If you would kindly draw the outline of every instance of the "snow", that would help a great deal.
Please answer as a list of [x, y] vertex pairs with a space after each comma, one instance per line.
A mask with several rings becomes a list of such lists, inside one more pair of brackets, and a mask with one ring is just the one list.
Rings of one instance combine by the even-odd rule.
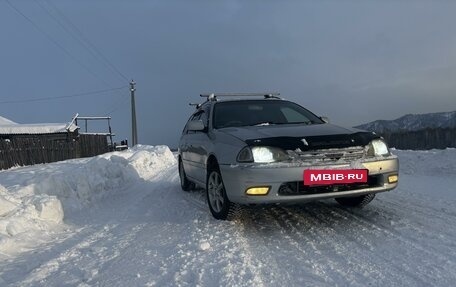
[[45, 134], [54, 133], [73, 132], [80, 127], [78, 127], [73, 123], [50, 123], [28, 124], [19, 124], [0, 116], [0, 134]]
[[6, 118], [0, 116], [0, 126], [3, 125], [11, 125], [18, 124]]
[[129, 150], [111, 153], [88, 159], [80, 159], [0, 171], [0, 286], [250, 286], [453, 286], [456, 279], [456, 230], [453, 225], [456, 220], [456, 149], [421, 151], [394, 151], [401, 163], [400, 184], [396, 190], [378, 195], [374, 201], [364, 209], [351, 209], [341, 207], [331, 200], [294, 206], [249, 207], [238, 221], [228, 222], [214, 220], [208, 211], [203, 190], [183, 193], [180, 189], [175, 156], [166, 146], [138, 146]]
[[108, 196], [119, 188], [152, 176], [160, 169], [175, 164], [175, 159], [169, 148], [162, 146], [155, 147], [137, 146], [135, 148], [125, 152], [116, 152], [88, 159], [72, 160], [51, 164], [20, 168], [9, 171], [0, 172], [0, 254], [10, 255], [23, 250], [14, 246], [15, 241], [22, 242], [24, 237], [30, 237], [30, 234], [50, 230], [54, 225], [62, 223], [64, 216], [64, 211], [70, 213], [87, 207], [92, 202]]
[[78, 127], [73, 123], [51, 123], [29, 124], [15, 124], [17, 123], [9, 124], [8, 123], [4, 124], [0, 123], [0, 134], [42, 134], [57, 133], [74, 132]]

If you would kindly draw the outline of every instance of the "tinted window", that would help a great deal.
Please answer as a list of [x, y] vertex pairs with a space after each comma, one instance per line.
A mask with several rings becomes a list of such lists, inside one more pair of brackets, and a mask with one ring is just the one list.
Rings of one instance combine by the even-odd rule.
[[200, 120], [202, 120], [206, 128], [207, 127], [209, 126], [209, 112], [210, 108], [209, 106], [205, 106], [203, 111], [201, 115]]
[[183, 133], [195, 133], [192, 131], [193, 132], [188, 131], [187, 126], [190, 121], [196, 120], [200, 119], [202, 112], [198, 112], [194, 114], [189, 118], [189, 120], [187, 122], [183, 131]]
[[199, 112], [193, 116], [191, 120], [191, 121], [195, 120], [199, 120], [201, 118], [202, 112]]
[[305, 122], [309, 121], [308, 117], [297, 111], [289, 107], [283, 107], [280, 109], [284, 116], [287, 120], [287, 122]]
[[309, 111], [294, 103], [285, 101], [266, 100], [260, 101], [257, 100], [253, 101], [234, 101], [217, 103], [214, 108], [214, 128], [219, 128], [241, 126], [249, 126], [265, 124], [296, 124], [300, 123], [305, 124], [319, 124], [323, 123], [319, 118]]

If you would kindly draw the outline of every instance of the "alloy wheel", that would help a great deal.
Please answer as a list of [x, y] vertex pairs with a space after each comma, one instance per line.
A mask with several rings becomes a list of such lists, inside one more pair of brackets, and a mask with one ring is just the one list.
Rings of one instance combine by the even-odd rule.
[[218, 213], [222, 211], [224, 204], [224, 197], [223, 192], [224, 186], [221, 177], [218, 172], [213, 171], [210, 175], [209, 177], [208, 184], [208, 191], [209, 203], [214, 211]]

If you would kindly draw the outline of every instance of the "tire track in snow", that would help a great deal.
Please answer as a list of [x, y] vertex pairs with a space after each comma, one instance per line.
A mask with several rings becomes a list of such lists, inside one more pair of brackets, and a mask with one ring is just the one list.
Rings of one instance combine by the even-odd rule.
[[[137, 204], [142, 202], [147, 197], [151, 194], [147, 191], [144, 192], [140, 189], [147, 183], [143, 182], [132, 189], [139, 189], [139, 192], [121, 193], [115, 196], [120, 196], [121, 201], [114, 200], [112, 206], [106, 204], [106, 202], [97, 203], [91, 208], [96, 209], [102, 206], [106, 209], [115, 210], [115, 218], [111, 217], [112, 213], [106, 214], [100, 214], [96, 211], [90, 211], [86, 217], [100, 216], [99, 221], [106, 220], [106, 224], [96, 227], [92, 226], [75, 234], [72, 239], [78, 242], [74, 245], [65, 247], [60, 253], [48, 260], [39, 264], [19, 285], [24, 286], [49, 285], [60, 285], [60, 278], [64, 277], [66, 281], [83, 284], [97, 284], [111, 278], [104, 278], [104, 271], [109, 270], [110, 267], [123, 261], [122, 255], [132, 244], [135, 240], [137, 234], [141, 233], [146, 225], [142, 223], [137, 224], [130, 219], [138, 215], [136, 211]], [[166, 178], [167, 176], [175, 174], [171, 167], [160, 171], [150, 179]]]
[[[292, 258], [305, 262], [305, 255], [315, 258], [321, 257], [322, 253], [317, 246], [322, 242], [326, 244], [330, 250], [335, 250], [334, 254], [327, 254], [326, 260], [319, 263], [312, 262], [312, 268], [309, 268], [310, 273], [317, 275], [314, 280], [321, 283], [321, 279], [325, 272], [329, 273], [324, 282], [331, 283], [348, 281], [352, 284], [361, 284], [359, 280], [367, 275], [381, 281], [387, 280], [406, 283], [408, 278], [412, 278], [417, 284], [424, 284], [434, 277], [424, 278], [415, 275], [416, 271], [409, 269], [405, 271], [404, 266], [408, 265], [407, 258], [390, 262], [391, 257], [375, 254], [376, 246], [371, 243], [371, 239], [384, 237], [397, 239], [405, 246], [411, 246], [421, 252], [430, 252], [413, 241], [409, 240], [399, 233], [394, 233], [395, 230], [371, 220], [367, 217], [335, 206], [327, 206], [323, 204], [317, 204], [317, 206], [306, 206], [303, 217], [301, 209], [291, 208], [272, 208], [273, 217], [276, 225], [284, 234], [284, 238], [297, 250]], [[336, 231], [327, 228], [323, 231], [311, 227], [323, 224], [327, 226], [335, 226], [341, 221], [348, 221], [352, 229], [361, 231], [346, 235], [341, 237]], [[243, 226], [242, 233], [240, 228], [236, 230], [236, 236], [247, 241], [240, 241], [240, 246], [245, 246], [244, 250], [252, 250], [246, 237], [246, 231], [252, 233], [253, 227], [258, 223], [254, 220], [250, 222], [244, 218], [241, 222]], [[306, 235], [297, 228], [296, 223], [306, 223], [308, 228]], [[254, 256], [267, 257], [273, 258], [271, 253], [264, 249], [263, 252], [256, 252]], [[375, 257], [379, 258], [368, 265], [359, 264], [355, 260], [370, 261]], [[340, 238], [339, 243], [331, 245], [327, 238], [333, 238]], [[196, 206], [208, 213], [207, 206], [200, 202]], [[259, 250], [257, 246], [263, 244], [264, 240], [259, 243], [256, 237], [253, 250]], [[313, 250], [313, 254], [304, 246], [305, 241]], [[354, 267], [347, 273], [345, 263]], [[340, 241], [352, 242], [346, 248]], [[266, 209], [261, 211], [262, 215], [271, 213]], [[398, 274], [397, 269], [402, 269], [404, 274]], [[446, 257], [447, 261], [451, 261], [451, 258]], [[283, 245], [283, 241], [276, 243]], [[386, 278], [385, 273], [390, 275]], [[285, 280], [286, 275], [281, 277]], [[331, 215], [326, 219], [327, 214]], [[333, 259], [328, 263], [329, 258]]]
[[193, 206], [206, 213], [210, 211], [205, 200], [205, 197], [202, 195], [204, 191], [199, 189], [197, 190], [190, 191], [188, 192], [184, 191], [180, 191], [183, 197]]
[[[295, 249], [294, 254], [289, 258], [309, 264], [304, 255], [314, 259], [312, 267], [308, 273], [315, 273], [320, 277], [324, 277], [325, 273], [319, 272], [317, 268], [326, 273], [326, 283], [330, 285], [336, 282], [347, 282], [347, 284], [363, 286], [370, 281], [374, 284], [378, 281], [393, 280], [382, 273], [398, 274], [393, 281], [407, 283], [407, 279], [414, 274], [406, 274], [410, 276], [402, 276], [386, 258], [378, 263], [375, 245], [370, 244], [373, 237], [365, 236], [366, 230], [370, 230], [370, 223], [351, 223], [352, 219], [337, 212], [323, 204], [311, 204], [302, 208], [282, 207], [259, 211], [263, 214], [273, 213], [278, 225], [282, 226], [282, 230], [286, 235], [282, 237], [290, 243], [278, 242], [282, 247], [289, 246]], [[361, 232], [347, 232], [346, 227]], [[348, 226], [337, 227], [342, 223], [348, 221]], [[420, 283], [420, 278], [415, 278], [416, 283]], [[378, 235], [378, 230], [372, 233]], [[323, 284], [320, 280], [319, 285]], [[380, 262], [380, 268], [377, 267]]]
[[[348, 282], [363, 285], [362, 280], [365, 276], [375, 277], [378, 281], [406, 282], [412, 278], [418, 284], [424, 284], [431, 281], [436, 277], [416, 276], [416, 270], [408, 268], [409, 260], [415, 253], [428, 255], [432, 257], [431, 262], [445, 262], [452, 266], [453, 258], [441, 253], [433, 254], [433, 249], [429, 250], [409, 234], [404, 234], [386, 222], [389, 216], [382, 214], [391, 210], [393, 215], [398, 216], [398, 212], [389, 208], [376, 213], [366, 209], [361, 214], [337, 207], [318, 204], [304, 207], [304, 215], [301, 208], [273, 208], [273, 221], [275, 226], [282, 234], [288, 245], [285, 249], [282, 242], [276, 242], [284, 249], [295, 250], [295, 254], [291, 254], [291, 258], [305, 262], [306, 256], [314, 258], [325, 256], [333, 259], [330, 263], [321, 261], [319, 265], [313, 261], [313, 271], [311, 267], [309, 273], [317, 274], [314, 282], [324, 283], [317, 277], [325, 271], [329, 273], [325, 282]], [[243, 229], [237, 229], [237, 236], [246, 240], [242, 245], [253, 252], [254, 256], [272, 257], [277, 255], [267, 251], [267, 248], [259, 248], [258, 245], [266, 244], [266, 240], [254, 239], [252, 246], [249, 242], [249, 235], [261, 234], [261, 230], [256, 228], [258, 217], [251, 219], [242, 219]], [[406, 258], [395, 258], [395, 262], [389, 262], [395, 254], [388, 253], [380, 255], [376, 253], [379, 244], [371, 240], [375, 238], [387, 238], [411, 250]], [[341, 222], [347, 222], [348, 227], [356, 232], [348, 233], [340, 228], [333, 230]], [[195, 201], [198, 208], [205, 212], [209, 213], [206, 204]], [[267, 210], [260, 210], [263, 216], [270, 216], [271, 212]], [[424, 231], [413, 224], [407, 227], [416, 228], [416, 231]], [[367, 265], [356, 262], [358, 260], [365, 262], [372, 261]], [[436, 274], [441, 274], [450, 269], [445, 268], [445, 271], [436, 271]], [[281, 276], [285, 281], [289, 274], [285, 269], [286, 276]], [[353, 267], [351, 271], [346, 271], [348, 265]], [[419, 269], [423, 275], [427, 270]], [[308, 229], [303, 231], [303, 223]], [[323, 230], [318, 230], [323, 223]], [[404, 270], [401, 275], [397, 270]], [[381, 218], [380, 223], [374, 220]], [[327, 252], [334, 249], [334, 253]], [[440, 216], [439, 221], [445, 217]], [[320, 272], [316, 271], [320, 266]], [[376, 219], [370, 218], [375, 215]], [[321, 249], [323, 245], [326, 249]], [[440, 249], [436, 247], [436, 252]], [[310, 250], [307, 246], [311, 246]]]
[[[368, 215], [373, 213], [366, 209], [361, 216], [356, 210], [344, 209], [339, 209], [339, 211], [359, 222], [362, 224], [370, 225], [374, 229], [380, 232], [382, 232], [389, 237], [395, 238], [405, 245], [407, 246], [411, 246], [417, 250], [418, 250], [420, 254], [426, 254], [426, 256], [435, 258], [440, 261], [444, 261], [447, 257], [448, 253], [443, 251], [439, 248], [438, 249], [431, 245], [424, 247], [419, 243], [423, 240], [418, 241], [419, 237], [412, 237], [403, 233], [401, 233], [392, 226], [386, 226], [381, 224], [377, 221], [372, 220]], [[421, 229], [416, 227], [410, 222], [408, 222], [408, 227], [414, 228], [423, 234], [427, 233]], [[382, 209], [386, 211], [388, 207], [382, 207]], [[449, 250], [451, 254], [455, 250]], [[376, 213], [381, 215], [382, 211]], [[412, 234], [418, 235], [416, 232]], [[438, 247], [442, 247], [441, 245]]]
[[[441, 216], [434, 216], [432, 215], [438, 212], [433, 209], [426, 210], [423, 208], [417, 207], [418, 212], [415, 212], [410, 206], [406, 205], [402, 206], [394, 201], [388, 200], [381, 200], [379, 203], [381, 209], [389, 213], [396, 212], [395, 216], [400, 216], [399, 222], [392, 222], [393, 228], [403, 237], [415, 242], [420, 245], [426, 242], [425, 251], [434, 254], [439, 254], [443, 257], [439, 259], [448, 258], [452, 258], [452, 264], [456, 270], [456, 241], [453, 239], [456, 238], [456, 231], [454, 228], [454, 222], [456, 222], [456, 218], [451, 215], [447, 217]], [[437, 226], [439, 226], [439, 230], [437, 232], [432, 230]], [[401, 202], [403, 200], [397, 200]]]
[[[419, 217], [414, 218], [406, 217], [405, 226], [398, 230], [395, 225], [385, 227], [391, 232], [388, 234], [402, 246], [401, 251], [402, 255], [399, 261], [403, 261], [403, 265], [409, 268], [410, 273], [419, 274], [419, 277], [428, 282], [447, 280], [449, 283], [455, 280], [450, 276], [456, 268], [455, 243], [448, 239], [456, 237], [453, 235], [447, 236], [448, 240], [443, 236], [438, 236], [433, 232], [429, 232], [433, 226], [426, 227], [421, 223], [427, 220]], [[441, 226], [440, 219], [434, 226], [439, 226], [445, 230], [455, 231], [451, 224], [446, 227]], [[374, 224], [381, 228], [384, 225]], [[408, 267], [412, 263], [417, 266]], [[388, 207], [381, 207], [385, 210], [388, 210]], [[416, 264], [416, 262], [421, 262], [421, 264]], [[366, 219], [371, 222], [369, 218]]]
[[[119, 197], [107, 205], [103, 203], [104, 211], [94, 224], [75, 235], [50, 256], [42, 256], [34, 271], [17, 284], [23, 286], [55, 285], [154, 286], [323, 286], [409, 285], [420, 286], [438, 285], [445, 286], [454, 286], [456, 265], [453, 221], [456, 216], [439, 208], [440, 202], [427, 208], [426, 201], [420, 198], [403, 197], [392, 193], [381, 197], [362, 210], [344, 208], [323, 202], [289, 207], [275, 206], [259, 207], [232, 223], [219, 221], [212, 219], [203, 194], [196, 192], [186, 193], [179, 190], [177, 167], [173, 166], [160, 172], [131, 189], [132, 197]], [[141, 270], [141, 276], [136, 276], [136, 270]], [[201, 243], [209, 243], [210, 247], [205, 246]]]
[[[182, 193], [189, 203], [196, 207], [204, 213], [196, 222], [198, 222], [197, 227], [193, 233], [195, 238], [202, 242], [209, 242], [211, 245], [212, 252], [219, 252], [218, 261], [224, 265], [223, 269], [225, 278], [219, 278], [219, 284], [234, 286], [262, 286], [269, 285], [273, 282], [280, 286], [284, 282], [291, 282], [291, 278], [285, 273], [285, 275], [278, 275], [283, 273], [280, 269], [275, 260], [267, 250], [258, 251], [259, 246], [264, 246], [256, 242], [250, 243], [252, 235], [255, 237], [256, 233], [252, 234], [251, 226], [245, 226], [246, 217], [238, 219], [233, 222], [226, 222], [214, 220], [211, 216], [207, 204], [204, 190], [200, 189], [189, 193]], [[205, 266], [201, 266], [201, 270], [199, 278], [200, 282], [204, 282], [204, 276], [212, 271]], [[218, 245], [213, 242], [223, 242], [223, 244]], [[233, 254], [239, 254], [237, 259]], [[235, 260], [242, 260], [236, 264]]]
[[[379, 237], [377, 232], [370, 232], [372, 236], [367, 237], [365, 234], [370, 228], [370, 224], [355, 224], [347, 217], [335, 210], [322, 204], [315, 208], [306, 208], [305, 211], [318, 222], [320, 226], [323, 224], [322, 228], [327, 230], [327, 236], [324, 236], [322, 247], [323, 250], [334, 250], [335, 253], [326, 252], [324, 256], [335, 258], [338, 263], [338, 270], [342, 271], [346, 284], [358, 286], [363, 286], [370, 282], [372, 284], [392, 279], [385, 276], [385, 269], [392, 269], [387, 265], [377, 269], [374, 258], [376, 248], [371, 240]], [[401, 275], [395, 278], [396, 282], [405, 282]]]
[[71, 261], [73, 264], [77, 265], [77, 263], [81, 261], [82, 257], [85, 253], [84, 251], [94, 243], [98, 241], [101, 238], [105, 238], [109, 232], [114, 226], [106, 225], [99, 229], [94, 232], [90, 231], [90, 234], [87, 239], [82, 241], [67, 249], [62, 252], [56, 257], [42, 263], [31, 272], [19, 285], [22, 286], [31, 286], [42, 285], [49, 278], [56, 275], [62, 267], [62, 266]]
[[[188, 217], [189, 212], [185, 200], [175, 201], [180, 198], [176, 189], [178, 188], [177, 181], [178, 177], [173, 167], [171, 167], [162, 171], [151, 179], [147, 180], [140, 189], [145, 189], [142, 196], [136, 199], [136, 203], [129, 208], [131, 215], [126, 222], [136, 222], [143, 221], [162, 222], [158, 226], [154, 224], [148, 224], [135, 239], [136, 243], [132, 245], [124, 252], [124, 256], [110, 262], [105, 267], [107, 275], [94, 282], [110, 285], [115, 285], [119, 282], [130, 282], [126, 285], [137, 285], [142, 282], [147, 286], [187, 286], [195, 282], [195, 276], [192, 269], [188, 268], [191, 263], [188, 258], [194, 257], [194, 249], [189, 242], [185, 242], [193, 226], [185, 223], [189, 220], [181, 220]], [[124, 269], [125, 264], [136, 266], [134, 273], [128, 272], [129, 268]], [[169, 208], [168, 203], [173, 203], [173, 208]], [[154, 242], [148, 242], [153, 235]], [[154, 183], [151, 190], [149, 183]], [[118, 270], [114, 275], [111, 270]], [[153, 181], [160, 181], [158, 185]]]
[[235, 221], [234, 224], [238, 224], [235, 229], [234, 232], [235, 239], [237, 244], [236, 245], [240, 247], [239, 252], [244, 256], [242, 257], [243, 263], [243, 268], [248, 268], [253, 275], [252, 282], [248, 282], [247, 286], [265, 286], [265, 281], [262, 277], [262, 274], [256, 270], [257, 267], [261, 268], [263, 265], [260, 260], [256, 259], [259, 254], [253, 254], [252, 249], [248, 242], [247, 238], [245, 236], [245, 226], [242, 221]]
[[[396, 206], [395, 210], [398, 210], [399, 212], [403, 212], [407, 211], [407, 214], [420, 215], [427, 218], [431, 218], [441, 220], [450, 223], [454, 222], [456, 219], [456, 213], [447, 210], [456, 203], [456, 201], [452, 201], [444, 203], [440, 202], [442, 206], [438, 207], [429, 205], [434, 201], [430, 197], [428, 202], [421, 202], [422, 199], [415, 198], [415, 199], [412, 203], [409, 196], [404, 196], [396, 192], [388, 194], [390, 196], [384, 196], [380, 198], [376, 199], [376, 201], [386, 205], [387, 206]], [[393, 197], [395, 200], [391, 200]]]
[[[311, 272], [315, 272], [326, 284], [332, 285], [336, 285], [340, 282], [348, 282], [353, 285], [358, 274], [353, 274], [347, 271], [347, 259], [345, 255], [348, 252], [347, 247], [335, 239], [340, 236], [332, 226], [336, 223], [333, 221], [325, 221], [326, 218], [322, 218], [319, 212], [321, 204], [316, 203], [307, 206], [305, 210], [294, 207], [280, 207], [275, 210], [276, 213], [280, 214], [282, 218], [287, 218], [286, 225], [292, 227], [290, 234], [290, 240], [296, 242], [295, 247], [298, 251], [306, 253], [309, 250], [306, 245], [310, 245], [313, 254], [309, 254], [311, 258], [315, 258], [311, 261], [307, 260], [310, 265]], [[303, 223], [306, 230], [306, 234], [300, 231], [297, 226], [302, 226]]]
[[[389, 199], [379, 199], [378, 202], [382, 207], [382, 209], [397, 216], [401, 216], [402, 224], [410, 228], [413, 228], [414, 232], [418, 233], [422, 236], [429, 236], [427, 229], [433, 228], [436, 223], [440, 225], [445, 224], [448, 228], [441, 228], [440, 232], [448, 238], [445, 243], [451, 247], [446, 252], [454, 252], [456, 246], [453, 239], [456, 235], [453, 226], [456, 221], [456, 216], [448, 212], [447, 208], [442, 208], [438, 209], [425, 207], [417, 204], [412, 206], [409, 204], [400, 204]], [[403, 202], [407, 201], [406, 199], [401, 197], [396, 199], [399, 202]], [[441, 236], [440, 240], [446, 239]], [[414, 219], [413, 223], [409, 220]], [[420, 223], [418, 227], [416, 223]], [[443, 211], [444, 215], [441, 215]]]
[[[82, 284], [97, 285], [105, 280], [104, 275], [104, 271], [108, 269], [114, 264], [123, 260], [122, 255], [125, 250], [134, 242], [137, 234], [141, 232], [145, 224], [135, 225], [124, 230], [126, 226], [108, 224], [95, 231], [90, 233], [89, 237], [79, 236], [84, 239], [74, 246], [63, 251], [56, 257], [48, 261], [43, 263], [32, 272], [19, 286], [42, 286], [51, 285], [58, 286], [64, 281]], [[117, 229], [122, 229], [122, 231], [116, 230]]]
[[[229, 222], [219, 221], [212, 218], [206, 202], [204, 191], [200, 189], [189, 193], [182, 192], [183, 197], [193, 206], [202, 212], [198, 218], [194, 220], [195, 225], [191, 236], [197, 245], [209, 243], [211, 248], [199, 253], [200, 259], [195, 261], [195, 257], [183, 266], [195, 264], [199, 266], [198, 283], [203, 285], [214, 272], [214, 268], [224, 270], [217, 279], [218, 285], [235, 286], [264, 286], [264, 282], [256, 269], [258, 262], [251, 253], [248, 243], [243, 236], [243, 226], [242, 222]], [[207, 262], [213, 261], [215, 255], [218, 263], [207, 266]]]
[[[286, 253], [290, 256], [286, 260], [281, 260], [281, 266], [273, 264], [272, 271], [268, 275], [259, 268], [255, 268], [260, 273], [262, 282], [275, 283], [273, 275], [275, 268], [282, 273], [280, 279], [290, 285], [297, 281], [296, 273], [302, 271], [303, 280], [311, 285], [336, 285], [342, 282], [352, 285], [363, 286], [369, 282], [374, 285], [380, 282], [395, 284], [411, 284], [426, 285], [430, 282], [435, 282], [440, 277], [440, 282], [450, 282], [451, 275], [445, 277], [445, 272], [451, 273], [450, 267], [435, 271], [433, 275], [426, 275], [427, 270], [416, 268], [408, 261], [418, 259], [417, 254], [429, 254], [423, 246], [407, 233], [404, 234], [389, 224], [391, 217], [400, 217], [401, 211], [398, 203], [398, 210], [381, 207], [379, 212], [370, 212], [371, 206], [363, 210], [361, 214], [353, 210], [341, 208], [337, 206], [316, 203], [297, 208], [293, 207], [279, 208], [273, 207], [273, 212], [266, 210], [261, 210], [259, 215], [243, 218], [241, 222], [242, 228], [234, 229], [235, 238], [243, 238], [237, 241], [243, 250], [249, 250], [249, 256], [257, 263], [259, 258], [274, 262], [278, 259], [279, 253]], [[398, 240], [403, 248], [415, 248], [403, 258], [386, 250], [380, 250], [381, 243], [375, 242], [375, 238], [379, 239]], [[270, 221], [265, 227], [280, 233], [285, 241], [279, 241], [277, 237], [268, 241], [264, 236], [262, 229], [266, 220]], [[209, 214], [207, 206], [202, 196], [196, 199], [190, 194], [191, 204], [203, 212]], [[282, 265], [287, 261], [291, 261], [297, 264], [306, 265], [307, 269], [290, 271]], [[206, 282], [212, 268], [204, 268], [198, 277], [198, 282]], [[240, 276], [233, 276], [221, 282], [239, 283]], [[210, 234], [212, 230], [203, 228], [198, 231], [202, 234]], [[447, 256], [447, 265], [453, 266], [454, 260]], [[418, 228], [413, 220], [406, 217], [413, 228]], [[280, 247], [280, 251], [274, 250], [274, 244]], [[241, 266], [253, 265], [244, 261]], [[201, 222], [212, 221], [205, 217]], [[315, 265], [322, 272], [315, 272]], [[439, 221], [445, 217], [440, 216], [435, 220]], [[235, 252], [241, 253], [241, 248], [237, 248]], [[431, 262], [440, 261], [434, 257]], [[341, 222], [343, 227], [337, 227]], [[445, 224], [450, 220], [446, 219]]]
[[[382, 269], [383, 273], [389, 273], [388, 277], [383, 278], [386, 280], [392, 280], [393, 277], [397, 283], [401, 281], [405, 284], [410, 283], [410, 279], [415, 280], [415, 284], [424, 285], [438, 278], [445, 278], [446, 272], [453, 269], [443, 270], [439, 267], [431, 271], [427, 265], [421, 264], [409, 268], [409, 264], [423, 259], [416, 255], [426, 253], [433, 258], [431, 262], [436, 262], [449, 263], [450, 259], [445, 259], [439, 255], [434, 254], [418, 244], [396, 232], [394, 229], [388, 229], [368, 217], [370, 213], [365, 209], [366, 214], [362, 215], [354, 214], [352, 210], [342, 209], [336, 209], [336, 214], [348, 218], [355, 228], [359, 228], [368, 227], [353, 240], [361, 240], [366, 242], [370, 240], [369, 238], [382, 237], [387, 240], [391, 240], [399, 241], [403, 248], [400, 250], [408, 252], [397, 257], [398, 254], [379, 252], [378, 248], [364, 250], [355, 255], [358, 257], [365, 258], [373, 265], [378, 265]], [[432, 276], [428, 275], [434, 272], [439, 273]], [[332, 209], [329, 207], [322, 207], [322, 209]], [[377, 262], [376, 259], [381, 259], [381, 262]], [[365, 254], [371, 254], [367, 258]], [[403, 271], [399, 274], [397, 270]], [[418, 258], [409, 258], [411, 256]], [[409, 250], [413, 248], [417, 250]], [[394, 258], [393, 262], [390, 260]]]
[[[300, 286], [315, 285], [316, 281], [320, 284], [324, 282], [317, 276], [312, 276], [310, 271], [309, 278], [302, 278], [289, 272], [295, 271], [298, 267], [299, 273], [303, 273], [301, 269], [306, 263], [306, 257], [309, 252], [300, 248], [299, 242], [292, 239], [288, 233], [301, 232], [297, 230], [290, 230], [286, 220], [275, 213], [276, 207], [270, 209], [266, 207], [264, 208], [253, 208], [249, 210], [242, 219], [244, 226], [244, 236], [250, 243], [250, 247], [255, 256], [262, 259], [264, 267], [261, 271], [263, 275], [264, 281], [273, 286], [282, 286], [286, 281], [288, 286]], [[289, 245], [299, 250], [299, 252], [294, 251], [290, 251]], [[279, 264], [277, 259], [280, 259], [281, 264]], [[298, 256], [298, 260], [292, 261]]]

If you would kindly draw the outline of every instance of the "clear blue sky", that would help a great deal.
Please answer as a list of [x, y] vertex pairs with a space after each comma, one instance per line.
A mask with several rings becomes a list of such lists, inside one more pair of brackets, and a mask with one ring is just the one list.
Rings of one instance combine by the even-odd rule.
[[[77, 30], [122, 74], [137, 81], [137, 112], [140, 143], [176, 145], [183, 126], [192, 110], [187, 103], [198, 101], [200, 92], [231, 92], [280, 91], [283, 97], [293, 100], [319, 114], [329, 116], [333, 122], [351, 126], [379, 119], [393, 119], [408, 113], [424, 113], [456, 110], [456, 16], [456, 2], [452, 1], [165, 1], [86, 1], [46, 0], [26, 1], [8, 0], [11, 4], [33, 22], [32, 24], [11, 7], [6, 0], [0, 0], [0, 77], [1, 85], [0, 102], [49, 97], [58, 97], [125, 86], [129, 83], [96, 53], [92, 53], [70, 34], [80, 35]], [[82, 115], [104, 115], [110, 112], [118, 141], [130, 136], [129, 89], [125, 89], [90, 96], [62, 98], [50, 101], [0, 104], [0, 115], [20, 123], [59, 122], [69, 121], [76, 112]]]

